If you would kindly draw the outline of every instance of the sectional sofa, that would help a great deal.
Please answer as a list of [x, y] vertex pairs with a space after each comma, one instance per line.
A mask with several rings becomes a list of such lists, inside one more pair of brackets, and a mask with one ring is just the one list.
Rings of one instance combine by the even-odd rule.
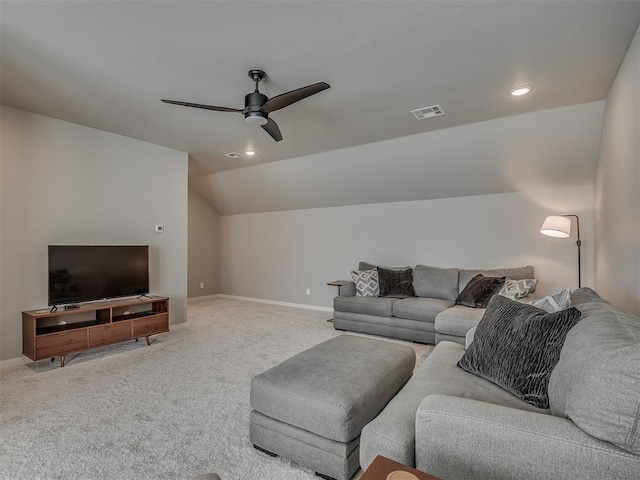
[[541, 480], [566, 480], [601, 479], [637, 480], [640, 475], [640, 318], [626, 313], [602, 299], [590, 288], [581, 288], [572, 293], [572, 305], [582, 312], [582, 318], [567, 334], [558, 362], [551, 372], [548, 389], [550, 409], [537, 408], [517, 398], [488, 380], [468, 373], [457, 366], [464, 353], [464, 347], [452, 342], [439, 343], [409, 381], [376, 418], [364, 427], [360, 441], [360, 465], [365, 470], [378, 454], [441, 477], [452, 480], [533, 478]]
[[[480, 322], [485, 309], [481, 308], [472, 308], [455, 304], [456, 298], [472, 278], [481, 272], [484, 276], [499, 277], [505, 276], [514, 280], [531, 279], [535, 278], [533, 266], [484, 270], [475, 270], [452, 268], [437, 268], [418, 264], [413, 270], [413, 286], [416, 296], [407, 298], [356, 296], [356, 288], [353, 282], [341, 287], [339, 296], [334, 298], [334, 329], [359, 332], [424, 343], [433, 344], [446, 340], [464, 345], [466, 333]], [[367, 262], [360, 262], [358, 270], [369, 270], [377, 267]], [[532, 296], [524, 297], [523, 301], [531, 300]]]

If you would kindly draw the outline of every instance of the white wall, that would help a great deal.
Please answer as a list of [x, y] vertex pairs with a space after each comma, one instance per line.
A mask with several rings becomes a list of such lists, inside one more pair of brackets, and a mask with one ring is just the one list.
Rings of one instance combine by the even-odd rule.
[[[583, 285], [593, 286], [593, 188], [589, 186], [549, 190], [444, 199], [235, 215], [221, 217], [221, 273], [222, 293], [243, 296], [312, 305], [330, 307], [337, 290], [325, 284], [331, 280], [349, 278], [349, 270], [356, 268], [360, 260], [391, 266], [423, 264], [442, 267], [483, 268], [511, 267], [532, 264], [540, 281], [538, 293], [551, 293], [561, 288], [577, 288], [577, 249], [574, 238], [563, 240], [540, 235], [539, 229], [545, 217], [551, 214], [578, 214], [581, 218], [581, 233], [583, 240]], [[311, 288], [311, 296], [305, 296], [305, 288]]]
[[607, 97], [595, 188], [596, 234], [596, 285], [598, 293], [612, 302], [633, 313], [640, 314], [640, 28], [634, 38]]
[[[0, 359], [16, 358], [21, 354], [21, 311], [45, 307], [47, 303], [47, 244], [146, 244], [150, 246], [150, 293], [171, 296], [171, 324], [186, 322], [187, 270], [187, 154], [136, 140], [7, 107], [0, 107], [0, 169], [1, 173], [0, 206], [0, 260], [2, 268], [0, 274]], [[164, 224], [165, 233], [154, 234], [155, 224]]]
[[[220, 285], [220, 217], [191, 187], [188, 191], [188, 298], [219, 293]], [[204, 288], [199, 287], [204, 282]]]

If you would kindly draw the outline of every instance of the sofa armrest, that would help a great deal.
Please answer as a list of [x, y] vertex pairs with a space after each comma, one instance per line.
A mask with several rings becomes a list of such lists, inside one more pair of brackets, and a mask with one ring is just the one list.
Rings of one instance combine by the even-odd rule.
[[541, 480], [600, 478], [637, 479], [640, 471], [640, 458], [613, 445], [590, 436], [568, 419], [510, 408], [474, 400], [443, 395], [429, 395], [422, 401], [416, 415], [416, 467], [439, 477], [449, 479], [504, 479], [525, 478]]

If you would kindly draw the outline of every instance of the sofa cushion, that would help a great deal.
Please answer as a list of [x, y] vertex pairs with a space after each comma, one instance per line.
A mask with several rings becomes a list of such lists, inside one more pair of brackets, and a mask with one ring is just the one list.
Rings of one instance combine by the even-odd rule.
[[397, 300], [392, 307], [393, 316], [401, 318], [433, 322], [438, 314], [447, 309], [453, 305], [453, 301], [434, 298], [425, 298], [416, 297]]
[[476, 331], [473, 342], [457, 365], [466, 371], [490, 380], [524, 401], [540, 408], [549, 408], [548, 383], [550, 375], [559, 358], [561, 349], [568, 331], [580, 320], [581, 312], [573, 308], [550, 314], [538, 308], [511, 300], [498, 294], [492, 298]]
[[485, 309], [473, 308], [460, 305], [456, 305], [445, 310], [437, 315], [435, 321], [435, 327], [437, 332], [449, 335], [460, 336], [465, 336], [467, 331], [478, 324], [484, 315]]
[[507, 277], [514, 280], [527, 279], [535, 278], [534, 269], [532, 266], [523, 266], [525, 267], [520, 267], [486, 270], [466, 270], [462, 269], [460, 270], [458, 287], [460, 292], [472, 278], [478, 274], [482, 274], [486, 277]]
[[455, 366], [464, 353], [464, 346], [449, 342], [442, 342], [437, 345], [422, 365], [416, 370], [411, 378], [398, 394], [393, 398], [376, 418], [364, 427], [361, 435], [360, 452], [360, 462], [363, 469], [369, 466], [376, 455], [383, 455], [403, 464], [413, 466], [415, 462], [415, 431], [416, 413], [419, 405], [426, 396], [439, 394], [472, 399], [523, 410], [547, 414], [549, 410], [539, 409], [522, 401], [489, 381], [468, 373]]
[[492, 296], [498, 293], [504, 284], [506, 277], [486, 277], [481, 274], [478, 274], [470, 280], [457, 297], [455, 303], [461, 305], [474, 308], [486, 308]]
[[456, 268], [439, 268], [422, 265], [417, 265], [413, 271], [413, 285], [416, 296], [448, 300], [455, 301], [458, 294], [458, 280], [459, 270]]
[[[358, 270], [364, 270], [375, 269], [379, 267], [381, 265], [376, 265], [361, 261], [359, 264]], [[412, 268], [410, 266], [394, 267], [381, 266], [382, 268], [384, 268], [392, 270], [404, 270]]]
[[350, 297], [342, 296], [334, 297], [334, 310], [339, 311], [357, 313], [387, 317], [392, 317], [392, 304], [399, 299], [386, 297], [361, 297], [356, 296]]
[[568, 417], [584, 431], [595, 437], [612, 443], [632, 453], [640, 454], [640, 318], [627, 313], [605, 301], [589, 288], [581, 288], [572, 293], [572, 304], [583, 313], [581, 322], [568, 334], [557, 365], [552, 373], [549, 385], [551, 411], [555, 415]]
[[413, 280], [412, 269], [410, 268], [400, 270], [396, 269], [388, 269], [381, 267], [377, 267], [379, 284], [380, 289], [379, 296], [384, 297], [414, 297], [415, 293], [413, 287]]
[[379, 296], [379, 282], [377, 269], [372, 269], [370, 270], [361, 270], [351, 271], [351, 276], [356, 287], [356, 296]]

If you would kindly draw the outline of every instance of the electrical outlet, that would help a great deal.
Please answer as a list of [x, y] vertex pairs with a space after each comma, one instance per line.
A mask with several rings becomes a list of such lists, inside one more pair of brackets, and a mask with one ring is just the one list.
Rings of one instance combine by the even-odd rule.
[[200, 282], [200, 288], [203, 289], [205, 285], [204, 282]]
[[311, 290], [312, 289], [308, 288], [306, 290], [306, 295], [309, 296], [311, 295]]
[[163, 233], [164, 231], [164, 225], [155, 225], [155, 232], [158, 233]]

